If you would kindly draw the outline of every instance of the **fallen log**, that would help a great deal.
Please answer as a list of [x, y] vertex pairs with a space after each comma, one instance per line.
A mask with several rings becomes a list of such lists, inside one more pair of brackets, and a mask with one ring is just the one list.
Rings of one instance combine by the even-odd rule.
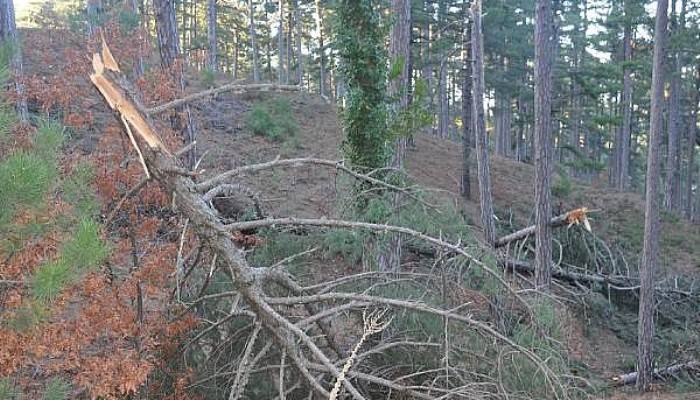
[[[582, 224], [590, 232], [590, 225], [588, 221], [587, 214], [589, 211], [586, 207], [582, 207], [554, 217], [550, 221], [550, 226], [553, 227], [569, 226], [575, 224]], [[495, 247], [502, 247], [512, 242], [521, 240], [535, 233], [536, 225], [532, 225], [502, 237], [497, 239], [495, 243]]]
[[[700, 361], [693, 360], [686, 362], [673, 364], [667, 367], [654, 369], [653, 374], [654, 378], [659, 379], [663, 379], [667, 377], [672, 376], [684, 370], [700, 370]], [[619, 375], [611, 378], [616, 386], [621, 386], [630, 385], [636, 383], [638, 375], [637, 371]]]

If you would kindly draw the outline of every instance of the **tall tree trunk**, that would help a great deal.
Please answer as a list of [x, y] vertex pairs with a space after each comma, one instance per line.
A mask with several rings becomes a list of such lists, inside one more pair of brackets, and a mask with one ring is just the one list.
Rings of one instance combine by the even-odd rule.
[[548, 290], [551, 284], [552, 233], [549, 223], [551, 216], [550, 184], [551, 176], [552, 142], [551, 134], [552, 128], [551, 114], [552, 96], [552, 66], [553, 34], [552, 27], [553, 21], [551, 0], [536, 0], [535, 34], [535, 130], [534, 134], [535, 190], [535, 217], [536, 231], [535, 235], [536, 249], [536, 286], [542, 290]]
[[233, 57], [232, 74], [233, 80], [238, 80], [239, 64], [239, 60], [240, 38], [240, 34], [238, 30], [236, 30], [234, 36], [235, 43], [234, 44]]
[[[161, 63], [164, 69], [169, 70], [175, 67], [172, 71], [175, 75], [176, 79], [180, 86], [180, 90], [184, 91], [185, 85], [183, 65], [175, 65], [175, 61], [180, 54], [180, 49], [178, 39], [177, 22], [175, 12], [174, 0], [154, 0], [154, 8], [156, 16], [156, 28], [161, 58]], [[175, 117], [170, 121], [174, 128], [182, 130], [187, 143], [194, 143], [196, 139], [196, 134], [189, 105], [185, 105], [183, 110], [185, 115], [184, 127], [179, 117]], [[193, 166], [196, 160], [196, 147], [193, 147], [188, 153], [188, 162], [190, 166]]]
[[296, 82], [299, 86], [303, 86], [303, 65], [302, 42], [302, 25], [300, 5], [298, 0], [293, 0], [294, 16], [295, 36], [296, 58]]
[[99, 12], [101, 0], [87, 0], [86, 8], [87, 16], [87, 31], [88, 39], [92, 37], [98, 32]]
[[473, 107], [472, 100], [472, 76], [471, 43], [472, 29], [468, 14], [468, 1], [464, 0], [464, 12], [465, 16], [463, 32], [463, 58], [462, 95], [462, 157], [461, 194], [465, 203], [471, 198], [470, 174], [470, 163], [472, 143], [473, 129], [472, 111]]
[[[674, 50], [672, 57], [672, 74], [670, 82], [670, 90], [668, 120], [668, 138], [666, 172], [666, 208], [670, 211], [678, 212], [680, 208], [680, 185], [681, 181], [680, 166], [680, 129], [681, 103], [680, 99], [681, 93], [681, 68], [680, 55], [678, 50]], [[673, 0], [671, 9], [673, 14], [671, 22], [671, 31], [673, 36], [677, 36], [682, 28], [678, 22], [678, 17], [675, 11], [676, 0]]]
[[208, 42], [209, 47], [208, 68], [213, 71], [218, 71], [217, 52], [217, 9], [216, 0], [208, 0], [207, 6]]
[[[447, 89], [448, 62], [449, 54], [449, 50], [444, 48], [440, 50], [439, 58], [438, 83], [438, 136], [446, 139], [449, 135], [449, 109]], [[438, 24], [439, 28], [438, 39], [442, 41], [442, 39], [446, 34], [445, 30], [448, 23], [447, 12], [447, 4], [444, 0], [438, 3]]]
[[283, 58], [284, 50], [284, 0], [279, 0], [278, 3], [278, 33], [277, 31], [278, 39], [278, 44], [277, 42], [278, 50], [278, 82], [281, 86], [285, 81], [285, 77], [284, 56]]
[[626, 190], [630, 184], [629, 168], [630, 156], [631, 128], [632, 118], [632, 103], [633, 85], [631, 75], [631, 69], [628, 64], [632, 59], [632, 27], [629, 20], [630, 16], [630, 0], [625, 0], [624, 6], [625, 20], [623, 39], [623, 73], [622, 108], [622, 119], [621, 136], [619, 142], [615, 145], [619, 150], [618, 155], [619, 159], [617, 163], [618, 167], [617, 186], [618, 190]]
[[645, 392], [651, 388], [653, 368], [652, 361], [653, 357], [652, 344], [654, 333], [654, 300], [655, 270], [658, 259], [659, 241], [659, 181], [661, 173], [660, 163], [661, 139], [663, 127], [664, 63], [668, 18], [668, 0], [658, 0], [654, 36], [654, 46], [651, 95], [651, 118], [647, 159], [644, 243], [640, 273], [637, 364], [639, 373], [636, 387]]
[[472, 62], [473, 84], [472, 93], [474, 128], [474, 133], [476, 140], [477, 165], [482, 223], [485, 237], [488, 243], [492, 245], [495, 243], [495, 225], [493, 217], [493, 206], [491, 192], [488, 145], [485, 126], [484, 103], [484, 70], [483, 39], [481, 13], [481, 0], [474, 0], [471, 8], [473, 21], [472, 32]]
[[290, 84], [291, 82], [293, 54], [292, 53], [293, 27], [294, 23], [292, 10], [288, 8], [287, 23], [287, 32], [286, 63], [287, 67], [286, 84]]
[[260, 76], [258, 56], [257, 41], [256, 37], [255, 16], [255, 6], [253, 0], [248, 0], [249, 22], [249, 31], [253, 68], [253, 78], [254, 82], [260, 81]]
[[[695, 182], [696, 164], [696, 138], [698, 134], [697, 127], [700, 97], [700, 62], [695, 67], [695, 88], [694, 93], [691, 97], [690, 110], [691, 114], [687, 129], [687, 149], [688, 153], [686, 195], [685, 211], [686, 217], [689, 221], [694, 221], [694, 214], [700, 213], [700, 207], [694, 211], [693, 186]], [[699, 192], [697, 196], [700, 201], [700, 183], [695, 191]]]
[[[317, 23], [317, 27], [319, 39], [319, 94], [325, 97], [326, 75], [325, 44], [324, 43], [323, 15], [323, 11], [320, 0], [316, 0], [315, 2]], [[410, 33], [410, 25], [409, 27], [409, 35]]]
[[178, 40], [177, 24], [174, 4], [174, 0], [153, 0], [153, 4], [156, 20], [156, 30], [161, 61], [162, 66], [166, 69], [172, 67], [180, 52], [180, 48]]
[[[408, 97], [407, 86], [410, 79], [406, 63], [410, 53], [410, 30], [411, 0], [392, 0], [392, 9], [395, 20], [391, 33], [389, 54], [390, 60], [390, 65], [401, 65], [401, 72], [397, 77], [389, 82], [387, 96], [395, 102], [392, 106], [394, 116], [408, 107]], [[378, 257], [379, 268], [384, 271], [396, 271], [400, 268], [401, 254], [401, 234], [394, 233], [389, 236], [387, 250], [379, 252]], [[402, 136], [395, 140], [393, 152], [390, 162], [390, 167], [398, 169], [403, 168], [403, 162], [405, 155], [406, 140]], [[392, 193], [392, 207], [397, 215], [400, 211], [401, 197], [399, 193]]]
[[21, 122], [26, 123], [28, 120], [28, 111], [24, 82], [21, 46], [18, 39], [15, 18], [15, 13], [13, 0], [0, 0], [0, 36], [5, 43], [10, 43], [12, 54], [10, 61], [10, 67], [12, 68], [14, 81], [14, 90], [17, 97], [15, 108], [20, 117]]
[[139, 19], [139, 24], [138, 53], [136, 62], [133, 73], [136, 78], [141, 77], [145, 71], [144, 57], [144, 48], [143, 50], [144, 39], [143, 35], [148, 31], [146, 30], [143, 22], [146, 18], [143, 11], [144, 9], [144, 4], [143, 0], [130, 0], [128, 2], [129, 8], [133, 15]]
[[[433, 75], [434, 71], [433, 66], [432, 42], [433, 38], [433, 24], [430, 23], [433, 19], [433, 9], [431, 0], [425, 0], [424, 5], [425, 22], [422, 28], [423, 36], [421, 41], [423, 46], [422, 53], [422, 58], [423, 66], [421, 74], [426, 84], [427, 98], [427, 108], [431, 116], [434, 116], [434, 80]], [[431, 122], [431, 127], [432, 133], [435, 133], [435, 126], [433, 122]]]

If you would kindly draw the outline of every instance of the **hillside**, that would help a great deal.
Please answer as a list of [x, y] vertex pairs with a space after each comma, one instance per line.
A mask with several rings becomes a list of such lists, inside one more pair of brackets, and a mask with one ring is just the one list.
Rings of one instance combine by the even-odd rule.
[[[61, 179], [43, 195], [56, 210], [50, 209], [47, 240], [39, 232], [24, 252], [9, 254], [1, 266], [13, 272], [9, 278], [31, 282], [3, 293], [9, 301], [2, 317], [15, 322], [26, 311], [33, 317], [26, 330], [2, 328], [7, 342], [0, 349], [0, 367], [14, 376], [29, 398], [37, 397], [55, 375], [73, 384], [70, 398], [106, 397], [187, 398], [193, 392], [205, 398], [222, 398], [230, 390], [232, 377], [255, 350], [249, 398], [274, 398], [268, 370], [281, 366], [295, 354], [281, 330], [314, 325], [296, 334], [310, 351], [298, 351], [302, 357], [318, 357], [316, 350], [332, 354], [337, 365], [368, 331], [365, 312], [371, 308], [388, 310], [400, 299], [411, 307], [390, 316], [391, 330], [369, 337], [358, 371], [375, 380], [361, 390], [381, 396], [395, 389], [404, 398], [424, 398], [436, 388], [420, 379], [420, 362], [431, 363], [426, 373], [442, 370], [442, 354], [421, 350], [380, 352], [377, 348], [417, 344], [417, 348], [447, 348], [447, 377], [484, 382], [503, 397], [543, 398], [552, 393], [538, 370], [547, 362], [577, 396], [643, 399], [694, 398], [698, 390], [692, 378], [658, 385], [659, 392], [638, 396], [610, 387], [610, 377], [634, 370], [637, 289], [616, 291], [604, 285], [556, 284], [550, 304], [533, 301], [537, 314], [528, 321], [529, 306], [515, 300], [529, 291], [528, 276], [491, 279], [484, 271], [499, 265], [480, 241], [477, 182], [472, 180], [473, 199], [464, 205], [459, 198], [460, 144], [423, 134], [416, 135], [416, 148], [407, 152], [407, 174], [421, 191], [423, 225], [409, 226], [464, 246], [467, 257], [405, 246], [403, 278], [393, 281], [363, 262], [375, 236], [331, 228], [265, 226], [221, 234], [224, 228], [256, 218], [245, 206], [259, 194], [265, 217], [303, 217], [324, 220], [355, 217], [348, 211], [349, 179], [338, 169], [296, 164], [236, 178], [235, 184], [251, 188], [256, 196], [216, 195], [196, 219], [175, 189], [194, 188], [218, 172], [278, 158], [311, 157], [340, 160], [343, 137], [336, 106], [311, 93], [277, 94], [270, 93], [222, 94], [190, 105], [198, 133], [197, 154], [201, 161], [195, 173], [159, 168], [157, 151], [145, 153], [154, 178], [131, 196], [129, 192], [143, 180], [144, 170], [119, 120], [87, 77], [93, 71], [81, 41], [56, 40], [67, 32], [24, 31], [30, 46], [25, 59], [31, 112], [66, 124], [66, 142], [59, 156]], [[641, 251], [644, 205], [640, 194], [609, 191], [604, 184], [570, 180], [570, 188], [560, 191], [554, 209], [561, 212], [580, 207], [592, 209], [593, 236], [576, 227], [560, 229], [554, 238], [568, 254], [565, 261], [590, 272], [609, 272], [606, 256], [625, 261], [614, 268], [634, 276]], [[100, 257], [86, 274], [61, 281], [61, 289], [34, 315], [31, 277], [70, 241], [75, 229], [64, 222], [63, 211], [73, 207], [65, 187], [81, 162], [91, 163], [94, 174], [74, 185], [94, 192], [92, 235], [99, 238]], [[532, 166], [495, 156], [490, 163], [499, 235], [531, 224], [534, 180]], [[684, 283], [700, 277], [700, 227], [664, 214], [661, 241], [661, 278], [679, 277]], [[700, 330], [694, 315], [687, 313], [682, 320], [668, 309], [687, 305], [681, 301], [659, 305], [659, 363], [697, 354]], [[147, 107], [180, 97], [170, 75], [154, 68], [137, 83]], [[184, 113], [179, 111], [152, 118], [160, 139], [171, 151], [183, 146], [172, 123]], [[190, 93], [229, 82], [228, 75], [211, 76], [192, 68], [186, 74]], [[281, 130], [252, 132], [252, 119], [261, 106]], [[207, 246], [228, 239], [244, 262], [220, 262], [228, 253]], [[264, 292], [256, 278], [246, 280], [240, 270], [264, 274], [288, 268], [288, 272], [271, 278]], [[113, 43], [116, 59], [133, 60], [129, 37]], [[323, 384], [332, 385], [333, 369], [310, 361], [317, 374], [331, 370]], [[217, 232], [203, 231], [213, 224], [201, 223], [202, 216], [217, 216]], [[33, 142], [34, 132], [17, 132], [15, 143]], [[373, 304], [359, 294], [371, 293], [384, 302]], [[467, 322], [466, 328], [448, 327], [448, 321]], [[526, 241], [519, 250], [525, 256], [532, 248]], [[377, 382], [373, 373], [396, 380]], [[269, 315], [283, 315], [281, 326]], [[552, 328], [551, 337], [535, 330]], [[595, 264], [576, 265], [582, 259]]]

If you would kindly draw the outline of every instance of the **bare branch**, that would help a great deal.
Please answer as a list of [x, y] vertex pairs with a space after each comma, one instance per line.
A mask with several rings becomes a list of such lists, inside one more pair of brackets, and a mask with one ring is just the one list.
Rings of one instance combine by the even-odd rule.
[[179, 106], [222, 93], [227, 92], [239, 93], [252, 92], [285, 92], [300, 91], [299, 86], [295, 85], [261, 84], [247, 84], [231, 83], [219, 87], [192, 94], [182, 98], [171, 101], [161, 105], [144, 110], [146, 114], [151, 115], [157, 114]]

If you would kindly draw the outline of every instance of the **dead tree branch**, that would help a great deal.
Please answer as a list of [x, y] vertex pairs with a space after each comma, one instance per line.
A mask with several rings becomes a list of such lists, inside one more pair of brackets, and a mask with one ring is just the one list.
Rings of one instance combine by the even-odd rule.
[[192, 94], [145, 110], [147, 115], [154, 115], [186, 104], [222, 93], [227, 92], [237, 93], [258, 92], [294, 92], [300, 90], [299, 86], [295, 85], [261, 84], [245, 84], [231, 83], [219, 87]]
[[[550, 227], [559, 227], [572, 225], [581, 223], [590, 230], [588, 223], [587, 214], [589, 210], [585, 208], [579, 208], [560, 215], [555, 217], [550, 220]], [[497, 239], [495, 243], [495, 247], [502, 247], [515, 241], [521, 240], [535, 233], [535, 225], [532, 225]]]

